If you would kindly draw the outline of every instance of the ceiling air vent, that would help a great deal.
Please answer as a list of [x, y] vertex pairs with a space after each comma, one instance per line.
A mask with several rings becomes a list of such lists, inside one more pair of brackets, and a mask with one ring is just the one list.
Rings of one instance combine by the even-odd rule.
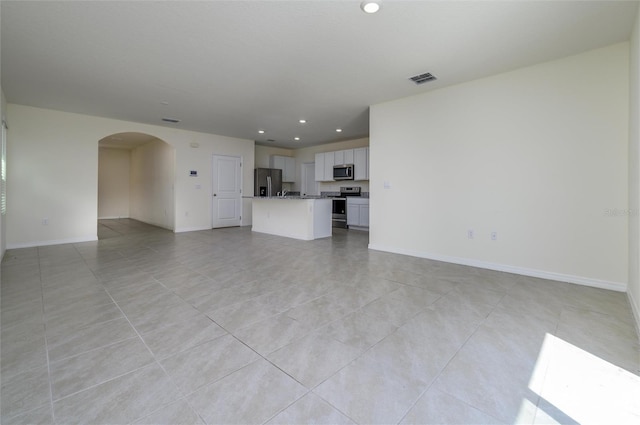
[[436, 77], [430, 73], [424, 73], [419, 75], [418, 75], [408, 78], [413, 82], [418, 85], [431, 81], [436, 80]]
[[267, 139], [267, 142], [275, 142], [275, 140], [273, 139]]
[[162, 118], [162, 121], [172, 123], [179, 123], [180, 121], [179, 119], [169, 118]]

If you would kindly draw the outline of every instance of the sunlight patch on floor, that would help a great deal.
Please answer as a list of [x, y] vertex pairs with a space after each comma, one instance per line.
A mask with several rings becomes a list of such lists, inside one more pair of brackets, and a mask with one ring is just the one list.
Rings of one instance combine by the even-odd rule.
[[[610, 363], [580, 348], [550, 334], [546, 334], [529, 386], [533, 396], [538, 399], [534, 423], [627, 424], [640, 424], [640, 377]], [[520, 418], [523, 419], [531, 414], [531, 404], [537, 400], [523, 400]]]

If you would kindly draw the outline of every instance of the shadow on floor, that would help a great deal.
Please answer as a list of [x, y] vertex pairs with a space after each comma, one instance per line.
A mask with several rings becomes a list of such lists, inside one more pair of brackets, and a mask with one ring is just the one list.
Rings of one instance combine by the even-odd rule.
[[125, 218], [120, 219], [102, 219], [98, 220], [98, 239], [102, 240], [125, 235], [155, 232], [170, 232], [172, 231], [160, 227], [145, 223], [133, 219]]

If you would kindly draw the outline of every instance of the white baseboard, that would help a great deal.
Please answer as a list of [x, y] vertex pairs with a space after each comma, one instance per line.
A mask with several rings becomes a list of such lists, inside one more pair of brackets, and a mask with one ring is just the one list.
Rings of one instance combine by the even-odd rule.
[[98, 220], [117, 219], [128, 219], [131, 217], [125, 216], [105, 216], [103, 217], [98, 217]]
[[629, 290], [627, 293], [628, 300], [631, 305], [631, 307], [635, 321], [635, 326], [639, 339], [640, 337], [640, 312], [639, 307], [640, 309], [638, 302], [633, 297], [632, 293]]
[[594, 287], [622, 292], [626, 292], [627, 288], [627, 284], [622, 282], [616, 282], [597, 279], [541, 270], [506, 265], [459, 257], [453, 257], [419, 251], [416, 251], [376, 244], [369, 244], [369, 249], [394, 253], [445, 262], [511, 273], [527, 276]]
[[89, 236], [76, 238], [62, 239], [56, 240], [36, 241], [30, 242], [14, 243], [8, 244], [7, 249], [15, 249], [36, 247], [43, 246], [57, 245], [74, 243], [91, 242], [99, 240], [96, 235]]
[[211, 227], [179, 227], [173, 232], [178, 233], [189, 232], [196, 231], [211, 230]]

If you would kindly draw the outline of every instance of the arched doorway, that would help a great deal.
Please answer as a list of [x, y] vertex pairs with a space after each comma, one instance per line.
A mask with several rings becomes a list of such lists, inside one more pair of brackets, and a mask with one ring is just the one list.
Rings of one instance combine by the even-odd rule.
[[[171, 230], [175, 230], [175, 201], [174, 192], [175, 170], [175, 148], [153, 135], [135, 132], [123, 132], [109, 135], [99, 140], [98, 169], [98, 223], [108, 220], [126, 220], [130, 219]], [[100, 240], [113, 233], [99, 225], [98, 236]]]

